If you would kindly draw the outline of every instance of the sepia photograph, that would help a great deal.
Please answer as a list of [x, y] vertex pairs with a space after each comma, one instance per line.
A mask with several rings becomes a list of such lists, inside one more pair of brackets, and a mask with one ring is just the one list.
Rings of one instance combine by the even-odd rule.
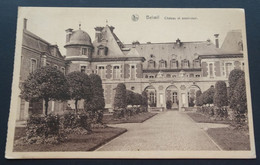
[[243, 9], [207, 9], [147, 8], [73, 8], [51, 7], [18, 7], [18, 13], [12, 91], [5, 158], [11, 159], [50, 158], [215, 158], [255, 158], [255, 147], [252, 112], [245, 23], [245, 14]]

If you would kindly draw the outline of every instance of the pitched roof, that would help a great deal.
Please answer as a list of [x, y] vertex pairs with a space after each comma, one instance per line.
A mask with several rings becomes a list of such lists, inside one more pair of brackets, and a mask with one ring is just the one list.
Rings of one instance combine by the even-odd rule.
[[56, 49], [57, 54], [60, 58], [64, 58], [63, 57], [60, 52], [57, 45], [52, 45], [48, 42], [40, 37], [25, 29], [23, 31], [23, 36], [22, 45], [28, 48], [30, 48], [34, 50], [39, 51], [41, 53], [45, 53], [49, 55], [55, 56], [54, 53], [55, 52], [54, 49]]
[[241, 52], [243, 49], [242, 35], [241, 30], [233, 30], [228, 32], [222, 45], [221, 48], [222, 49], [226, 51]]

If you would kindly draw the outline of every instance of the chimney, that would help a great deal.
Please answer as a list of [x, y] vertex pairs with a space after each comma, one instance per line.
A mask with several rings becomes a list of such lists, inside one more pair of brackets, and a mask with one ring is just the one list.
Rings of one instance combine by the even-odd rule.
[[215, 42], [216, 48], [219, 48], [219, 39], [218, 38], [219, 34], [214, 34], [215, 38]]
[[67, 44], [70, 40], [70, 39], [73, 29], [69, 28], [70, 29], [65, 30], [67, 34], [66, 37], [66, 42]]
[[28, 29], [27, 28], [27, 20], [28, 19], [24, 18], [23, 27], [24, 30]]
[[176, 44], [179, 46], [181, 46], [181, 44], [182, 44], [180, 39], [179, 38], [176, 40]]
[[113, 34], [113, 31], [115, 28], [116, 27], [110, 26], [109, 27], [110, 29]]
[[95, 35], [95, 39], [97, 42], [101, 42], [101, 38], [102, 36], [101, 32], [103, 29], [103, 27], [95, 27], [96, 32]]

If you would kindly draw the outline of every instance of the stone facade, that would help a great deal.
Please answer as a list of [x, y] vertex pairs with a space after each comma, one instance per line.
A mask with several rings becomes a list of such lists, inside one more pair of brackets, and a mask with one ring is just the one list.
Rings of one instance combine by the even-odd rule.
[[[115, 27], [106, 25], [105, 27], [95, 27], [96, 33], [95, 39], [92, 44], [91, 39], [87, 33], [83, 33], [81, 29], [73, 31], [72, 29], [66, 34], [77, 40], [73, 35], [82, 34], [81, 38], [86, 38], [85, 44], [80, 43], [81, 39], [78, 39], [79, 43], [75, 42], [72, 45], [66, 43], [65, 48], [73, 46], [73, 51], [67, 48], [66, 59], [70, 64], [68, 72], [81, 70], [86, 73], [94, 73], [99, 74], [102, 79], [103, 83], [106, 108], [113, 108], [113, 101], [116, 87], [118, 83], [125, 83], [127, 89], [140, 93], [145, 90], [148, 92], [149, 102], [150, 106], [162, 107], [166, 108], [166, 101], [170, 99], [173, 103], [173, 107], [180, 110], [183, 107], [189, 107], [189, 102], [191, 97], [195, 98], [195, 94], [197, 90], [202, 90], [202, 92], [215, 85], [216, 81], [222, 80], [227, 82], [230, 71], [236, 68], [243, 69], [244, 63], [241, 45], [242, 40], [241, 35], [238, 31], [233, 31], [229, 32], [222, 47], [226, 49], [219, 48], [218, 41], [218, 35], [216, 35], [216, 45], [209, 40], [197, 42], [183, 42], [179, 39], [171, 43], [146, 43], [142, 44], [138, 42], [130, 44], [123, 44], [114, 32]], [[91, 53], [86, 56], [79, 53], [83, 46], [91, 48]], [[229, 47], [225, 44], [239, 44], [232, 47], [230, 51], [225, 48]], [[85, 66], [86, 69], [80, 70], [81, 66]], [[239, 41], [233, 41], [232, 38]], [[68, 43], [71, 41], [67, 40]]]
[[[61, 54], [59, 50], [57, 45], [52, 45], [46, 41], [34, 34], [27, 30], [26, 21], [27, 21], [25, 18], [24, 23], [23, 35], [22, 44], [21, 57], [20, 80], [20, 85], [26, 80], [30, 73], [33, 73], [37, 69], [43, 66], [49, 65], [55, 67], [61, 71], [66, 75], [66, 66], [64, 57]], [[28, 102], [23, 99], [22, 100], [19, 96], [18, 101], [17, 115], [16, 118], [18, 120], [26, 120], [29, 116], [29, 114], [42, 114], [44, 109], [44, 101], [34, 102]], [[49, 112], [62, 113], [66, 107], [66, 103], [55, 101], [50, 101], [48, 109]]]
[[[93, 43], [87, 32], [80, 29], [76, 30], [70, 29], [66, 29], [66, 52], [65, 57], [61, 55], [57, 46], [51, 44], [27, 30], [25, 25], [23, 32], [23, 39], [21, 57], [20, 84], [24, 81], [31, 72], [38, 68], [48, 65], [55, 66], [65, 74], [75, 71], [80, 71], [88, 74], [95, 73], [101, 76], [103, 85], [106, 108], [113, 108], [115, 89], [118, 83], [125, 83], [127, 89], [139, 93], [146, 91], [148, 92], [149, 106], [165, 108], [167, 100], [171, 100], [173, 109], [180, 110], [184, 107], [190, 107], [189, 103], [191, 98], [195, 99], [195, 94], [197, 90], [205, 91], [220, 80], [227, 82], [230, 71], [234, 69], [244, 69], [243, 49], [241, 32], [237, 31], [232, 31], [228, 33], [221, 47], [218, 46], [218, 37], [214, 43], [210, 41], [182, 42], [179, 38], [175, 42], [165, 43], [143, 43], [135, 42], [131, 44], [123, 44], [114, 32], [114, 27], [106, 25], [105, 27], [95, 27], [96, 33]], [[19, 99], [19, 106], [17, 112], [17, 120], [25, 120], [30, 112], [37, 113], [42, 113], [44, 106], [43, 102], [33, 103], [29, 103], [22, 99]], [[51, 101], [49, 104], [49, 112], [62, 113], [70, 104], [73, 109], [73, 102], [69, 101], [65, 103]], [[83, 108], [84, 101], [80, 100], [78, 107]], [[228, 47], [232, 48], [229, 51]]]

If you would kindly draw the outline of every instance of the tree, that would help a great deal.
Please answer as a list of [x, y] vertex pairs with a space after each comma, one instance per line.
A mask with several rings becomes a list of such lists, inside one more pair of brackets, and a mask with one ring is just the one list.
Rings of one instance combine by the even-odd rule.
[[68, 74], [67, 77], [66, 76], [69, 85], [70, 99], [76, 100], [75, 101], [75, 110], [77, 113], [78, 107], [78, 101], [82, 99], [86, 99], [84, 100], [86, 101], [90, 99], [90, 91], [91, 89], [90, 84], [90, 80], [87, 74], [77, 71], [76, 71]]
[[147, 111], [148, 105], [148, 98], [147, 93], [148, 92], [144, 91], [142, 93], [142, 106], [146, 108]]
[[201, 90], [198, 90], [196, 93], [196, 106], [202, 106], [202, 101], [201, 97], [202, 93]]
[[211, 87], [203, 93], [203, 98], [202, 96], [203, 102], [203, 104], [213, 104], [213, 101], [215, 90], [213, 86]]
[[228, 104], [227, 89], [226, 83], [223, 81], [217, 81], [215, 87], [214, 101], [214, 105], [220, 108], [220, 107], [227, 106]]
[[134, 99], [134, 92], [130, 91], [131, 90], [126, 90], [126, 104], [128, 105], [132, 105], [133, 107], [134, 103], [134, 101], [133, 103]]
[[38, 101], [43, 99], [45, 102], [45, 115], [47, 115], [48, 111], [48, 102], [51, 100], [57, 100], [64, 101], [68, 99], [69, 99], [69, 87], [66, 79], [63, 73], [55, 68], [50, 66], [46, 66], [36, 70], [35, 72], [30, 74], [23, 84], [22, 86], [21, 93], [21, 98], [25, 99], [27, 101]]
[[245, 78], [243, 75], [237, 82], [237, 83], [234, 89], [232, 98], [234, 98], [230, 101], [232, 101], [233, 108], [235, 111], [236, 116], [238, 120], [239, 121], [240, 121], [246, 117], [247, 109], [247, 102], [246, 91]]
[[239, 79], [244, 76], [244, 71], [243, 71], [239, 69], [235, 69], [231, 71], [229, 77], [228, 82], [229, 80], [229, 94], [228, 96], [230, 104], [230, 108], [232, 108], [237, 105], [231, 103], [235, 102], [233, 101], [232, 101], [234, 90]]
[[125, 84], [121, 83], [119, 83], [116, 88], [116, 92], [114, 100], [114, 107], [117, 108], [126, 108], [127, 103], [126, 102], [126, 88]]
[[104, 94], [104, 90], [102, 86], [102, 81], [99, 75], [95, 74], [91, 74], [89, 75], [91, 90], [91, 98], [90, 96], [89, 100], [86, 100], [84, 106], [85, 104], [85, 109], [88, 111], [97, 112], [99, 110], [103, 110], [105, 106]]

